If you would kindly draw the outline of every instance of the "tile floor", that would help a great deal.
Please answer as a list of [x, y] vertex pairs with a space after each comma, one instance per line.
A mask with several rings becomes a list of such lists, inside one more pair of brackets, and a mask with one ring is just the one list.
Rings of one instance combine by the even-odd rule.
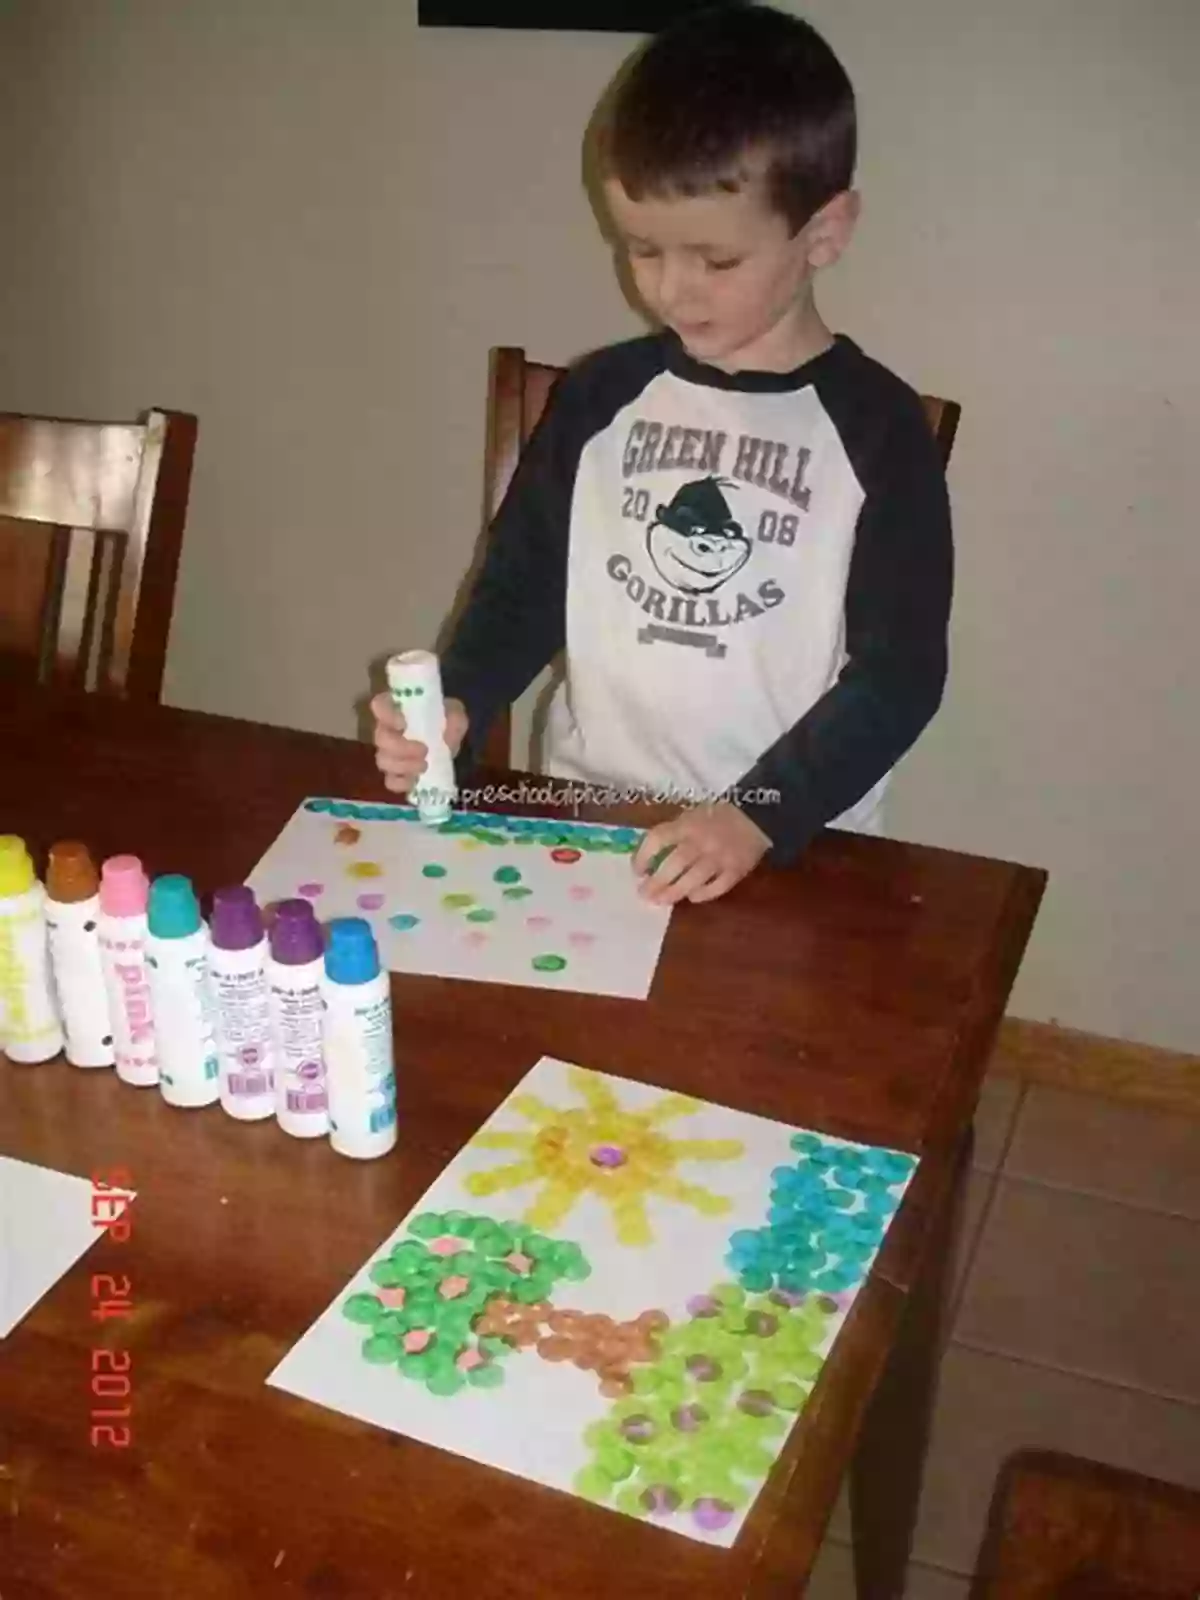
[[[946, 1351], [906, 1600], [965, 1600], [997, 1474], [1006, 1455], [1023, 1446], [1053, 1447], [1200, 1488], [1200, 1121], [997, 1077], [987, 1082], [977, 1118], [977, 1147], [958, 1266], [950, 1343]], [[853, 1600], [848, 1517], [843, 1499], [807, 1591], [809, 1600]]]

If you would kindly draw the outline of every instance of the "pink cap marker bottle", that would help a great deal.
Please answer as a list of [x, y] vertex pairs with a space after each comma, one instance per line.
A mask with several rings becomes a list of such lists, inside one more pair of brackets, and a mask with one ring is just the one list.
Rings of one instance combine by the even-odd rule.
[[98, 939], [112, 1025], [116, 1072], [123, 1082], [140, 1087], [155, 1087], [159, 1080], [155, 1027], [146, 955], [149, 882], [140, 860], [128, 854], [107, 858], [100, 871]]

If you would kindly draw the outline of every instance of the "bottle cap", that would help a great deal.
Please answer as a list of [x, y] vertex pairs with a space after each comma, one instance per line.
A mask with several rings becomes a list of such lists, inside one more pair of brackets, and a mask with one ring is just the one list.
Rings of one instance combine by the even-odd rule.
[[149, 884], [140, 859], [130, 854], [110, 857], [102, 865], [100, 886], [100, 908], [104, 914], [115, 917], [135, 917], [146, 913]]
[[352, 985], [368, 983], [378, 975], [381, 969], [377, 947], [371, 925], [363, 918], [343, 918], [333, 920], [329, 925], [329, 941], [325, 954], [325, 970], [327, 978], [334, 983]]
[[87, 846], [83, 842], [69, 840], [56, 843], [50, 848], [46, 882], [48, 896], [57, 903], [72, 904], [89, 900], [99, 892], [99, 876], [95, 863]]
[[313, 906], [305, 899], [288, 899], [277, 905], [269, 936], [271, 956], [277, 963], [285, 965], [304, 965], [320, 959], [323, 953], [323, 939]]
[[0, 896], [16, 896], [24, 893], [33, 887], [36, 881], [33, 864], [24, 840], [14, 835], [0, 835]]
[[183, 875], [165, 875], [154, 880], [149, 892], [148, 915], [148, 931], [158, 939], [173, 939], [187, 937], [197, 932], [201, 926], [200, 908], [191, 881]]
[[211, 928], [212, 943], [215, 947], [231, 951], [254, 948], [264, 937], [263, 919], [252, 890], [244, 884], [218, 889], [214, 895]]

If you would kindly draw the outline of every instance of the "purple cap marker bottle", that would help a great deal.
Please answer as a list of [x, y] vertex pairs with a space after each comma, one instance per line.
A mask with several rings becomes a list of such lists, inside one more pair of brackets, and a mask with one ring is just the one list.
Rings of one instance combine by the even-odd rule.
[[312, 906], [306, 899], [290, 899], [277, 904], [269, 938], [270, 957], [267, 966], [271, 1020], [276, 1062], [276, 1115], [281, 1129], [297, 1138], [322, 1137], [329, 1133], [328, 1105], [322, 1031], [321, 979], [324, 968], [324, 939]]
[[220, 1101], [226, 1112], [240, 1120], [261, 1120], [275, 1113], [275, 1052], [273, 1048], [266, 966], [267, 946], [262, 915], [251, 889], [238, 885], [216, 891], [211, 921], [210, 974], [215, 1007], [218, 1050]]

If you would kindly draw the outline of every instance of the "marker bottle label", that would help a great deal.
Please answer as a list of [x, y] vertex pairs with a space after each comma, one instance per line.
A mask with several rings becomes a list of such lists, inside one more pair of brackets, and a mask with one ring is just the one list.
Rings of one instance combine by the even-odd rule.
[[0, 899], [0, 1043], [12, 1061], [34, 1064], [51, 1059], [63, 1049], [63, 1039], [51, 980], [43, 893], [39, 884], [23, 893]]
[[99, 903], [97, 895], [85, 900], [70, 903], [47, 899], [47, 919], [52, 970], [61, 1008], [68, 1061], [80, 1068], [112, 1067], [115, 1059], [113, 1030], [98, 935]]
[[215, 1009], [222, 1105], [233, 1114], [254, 1118], [268, 1116], [274, 1113], [274, 1067], [270, 1036], [269, 993], [264, 965], [265, 941], [254, 947], [241, 950], [212, 950], [210, 972]]

